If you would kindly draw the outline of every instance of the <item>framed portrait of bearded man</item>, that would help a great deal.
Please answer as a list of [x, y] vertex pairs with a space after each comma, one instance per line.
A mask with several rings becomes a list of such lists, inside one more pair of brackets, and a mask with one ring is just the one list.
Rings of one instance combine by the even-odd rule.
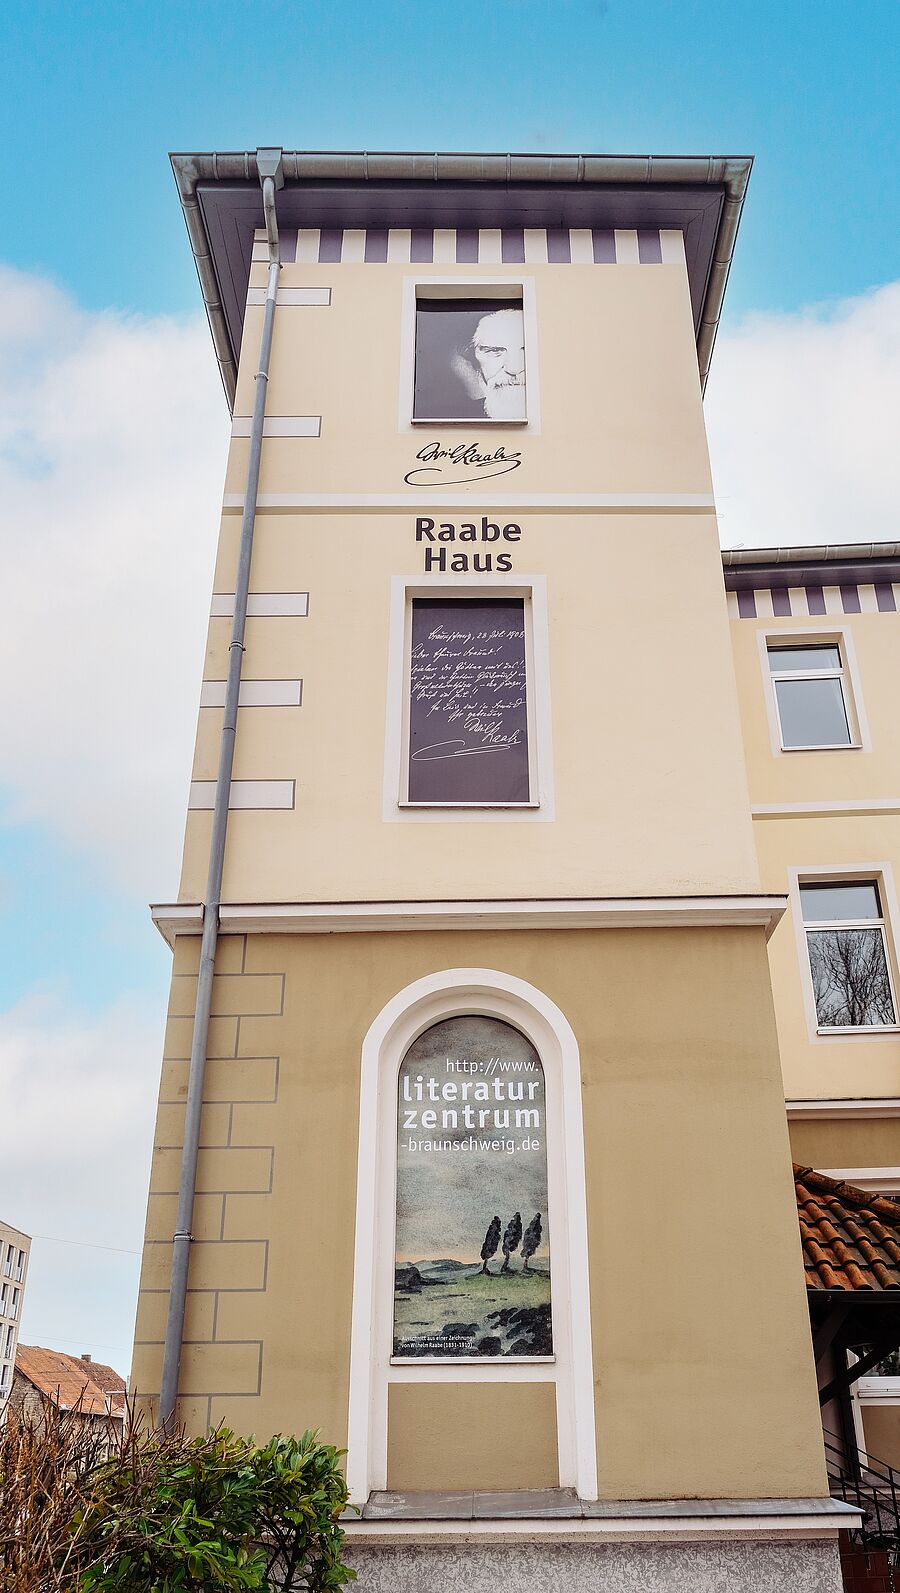
[[416, 302], [415, 365], [413, 420], [512, 423], [527, 421], [524, 313], [521, 299], [418, 297]]

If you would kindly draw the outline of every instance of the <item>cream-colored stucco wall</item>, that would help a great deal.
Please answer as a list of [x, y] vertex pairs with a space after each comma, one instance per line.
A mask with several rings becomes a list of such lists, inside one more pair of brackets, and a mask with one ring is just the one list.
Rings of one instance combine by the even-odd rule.
[[[220, 945], [182, 1375], [182, 1416], [195, 1428], [222, 1420], [257, 1433], [319, 1425], [330, 1441], [346, 1441], [360, 1065], [363, 1036], [383, 1005], [413, 980], [446, 968], [482, 965], [525, 979], [555, 1001], [572, 1025], [581, 1052], [598, 1466], [603, 1497], [804, 1496], [825, 1492], [808, 1323], [764, 942], [761, 930], [676, 929], [423, 933], [229, 937]], [[177, 942], [134, 1369], [134, 1388], [149, 1395], [158, 1387], [197, 952], [196, 939]], [[554, 1436], [532, 1384], [505, 1385], [502, 1443], [490, 1412], [464, 1396], [474, 1473], [486, 1488], [546, 1480]], [[408, 1443], [435, 1487], [459, 1484], [459, 1443], [448, 1443], [446, 1475], [434, 1445], [411, 1433]], [[396, 1479], [410, 1477], [401, 1439], [410, 1396], [396, 1395], [389, 1444]], [[423, 1391], [422, 1410], [436, 1416], [435, 1396]]]
[[[235, 778], [297, 780], [295, 811], [238, 811], [231, 816], [224, 888], [227, 901], [725, 893], [758, 890], [685, 268], [681, 265], [483, 267], [344, 264], [283, 267], [281, 287], [329, 287], [331, 305], [277, 309], [268, 414], [322, 416], [320, 438], [268, 438], [263, 447], [260, 493], [310, 501], [258, 512], [251, 587], [254, 592], [309, 592], [308, 618], [249, 620], [244, 678], [303, 680], [302, 708], [243, 708], [238, 719]], [[416, 515], [458, 524], [487, 517], [522, 526], [520, 541], [506, 545], [514, 577], [546, 579], [555, 819], [484, 823], [389, 823], [383, 817], [385, 719], [401, 711], [402, 686], [388, 679], [391, 577], [440, 591], [441, 575], [424, 572], [424, 548], [415, 539]], [[445, 276], [463, 282], [516, 276], [534, 288], [538, 345], [529, 352], [529, 380], [540, 389], [541, 431], [496, 425], [401, 428], [398, 419], [404, 282]], [[435, 437], [521, 451], [523, 465], [513, 474], [455, 490], [456, 506], [432, 502], [402, 481], [423, 442]], [[189, 814], [181, 899], [199, 900], [205, 885], [210, 814]], [[233, 591], [241, 515], [234, 505], [223, 516], [215, 588]], [[201, 709], [194, 779], [215, 779], [221, 711]], [[236, 413], [249, 413], [262, 310], [248, 312]], [[222, 680], [226, 674], [230, 621], [211, 620], [205, 677]], [[232, 441], [226, 491], [243, 492], [248, 442]], [[354, 495], [391, 502], [351, 508], [339, 500]], [[621, 494], [620, 506], [591, 501]]]
[[[686, 272], [683, 266], [552, 266], [360, 265], [284, 265], [280, 287], [329, 287], [332, 297], [329, 307], [278, 308], [266, 410], [271, 416], [322, 416], [322, 435], [319, 439], [269, 441], [263, 452], [260, 492], [388, 494], [412, 497], [402, 478], [415, 464], [416, 451], [435, 435], [522, 451], [522, 463], [513, 475], [485, 483], [490, 493], [589, 493], [616, 492], [709, 493], [711, 489]], [[431, 422], [399, 430], [403, 283], [445, 278], [461, 282], [534, 282], [538, 348], [529, 351], [529, 378], [540, 391], [541, 431], [536, 435], [515, 425], [441, 425]], [[263, 309], [247, 309], [235, 414], [250, 415]], [[249, 443], [239, 438], [230, 449], [226, 491], [243, 493]], [[265, 287], [265, 267], [256, 265], [251, 281]]]
[[[893, 972], [897, 970], [896, 884], [900, 875], [900, 737], [897, 733], [896, 682], [900, 673], [900, 624], [894, 612], [792, 619], [732, 619], [731, 626], [743, 733], [761, 881], [765, 890], [786, 892], [793, 871], [807, 877], [842, 869], [849, 875], [880, 875]], [[882, 1098], [900, 1096], [900, 1032], [831, 1036], [817, 1035], [797, 897], [769, 941], [773, 987], [787, 1098]], [[842, 634], [851, 664], [846, 677], [862, 722], [864, 745], [853, 749], [813, 752], [781, 752], [773, 749], [770, 729], [771, 695], [760, 637], [802, 638]], [[879, 1166], [900, 1165], [900, 1129], [894, 1119], [885, 1133], [893, 1138], [893, 1155]], [[830, 813], [801, 811], [828, 803]], [[849, 1160], [830, 1165], [860, 1165]]]
[[[556, 822], [389, 823], [382, 818], [386, 713], [400, 713], [402, 683], [388, 684], [392, 574], [437, 592], [440, 578], [423, 575], [413, 512], [355, 515], [263, 514], [259, 519], [252, 571], [256, 591], [310, 590], [307, 618], [249, 620], [244, 678], [303, 679], [303, 707], [240, 710], [234, 772], [237, 779], [297, 779], [295, 811], [232, 813], [223, 894], [232, 901], [693, 894], [758, 890], [713, 517], [521, 513], [522, 541], [513, 545], [516, 576], [546, 576]], [[197, 900], [205, 888], [210, 814], [190, 814], [181, 899]], [[222, 711], [202, 709], [193, 778], [215, 779]], [[239, 517], [225, 518], [216, 589], [232, 588]], [[225, 677], [230, 621], [213, 619], [205, 675]]]

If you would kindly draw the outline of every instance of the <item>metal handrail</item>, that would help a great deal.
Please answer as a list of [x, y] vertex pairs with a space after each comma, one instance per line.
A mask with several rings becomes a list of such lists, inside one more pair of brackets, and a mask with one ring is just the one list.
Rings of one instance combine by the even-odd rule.
[[837, 1435], [826, 1432], [823, 1436], [827, 1469], [832, 1494], [838, 1493], [841, 1498], [861, 1511], [863, 1520], [858, 1527], [850, 1529], [850, 1537], [868, 1547], [878, 1547], [889, 1552], [895, 1570], [900, 1568], [900, 1473], [885, 1462], [857, 1451], [855, 1469]]

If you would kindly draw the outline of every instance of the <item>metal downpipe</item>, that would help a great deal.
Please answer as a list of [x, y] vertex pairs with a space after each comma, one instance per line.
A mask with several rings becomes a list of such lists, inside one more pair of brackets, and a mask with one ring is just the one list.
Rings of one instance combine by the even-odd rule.
[[238, 707], [268, 381], [280, 265], [275, 200], [276, 187], [281, 186], [281, 151], [260, 149], [257, 154], [269, 250], [269, 272], [250, 438], [249, 458], [236, 583], [234, 613], [214, 807], [189, 1074], [188, 1090], [159, 1405], [158, 1427], [170, 1432], [175, 1422], [182, 1346], [206, 1061]]

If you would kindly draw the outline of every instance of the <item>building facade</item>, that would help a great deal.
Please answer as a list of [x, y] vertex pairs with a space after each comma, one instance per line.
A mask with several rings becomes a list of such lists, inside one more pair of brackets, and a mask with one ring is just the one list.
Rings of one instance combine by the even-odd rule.
[[[888, 1098], [898, 1094], [897, 1036], [810, 1034], [790, 924], [833, 875], [876, 885], [878, 943], [893, 957], [884, 859], [830, 857], [830, 819], [793, 813], [821, 791], [827, 754], [783, 756], [766, 737], [776, 659], [747, 620], [747, 567], [729, 564], [726, 602], [701, 402], [750, 162], [569, 157], [317, 156], [175, 156], [173, 161], [233, 420], [179, 899], [153, 910], [174, 957], [133, 1374], [134, 1390], [199, 1431], [220, 1421], [257, 1434], [313, 1426], [347, 1449], [350, 1548], [363, 1588], [529, 1585], [618, 1586], [837, 1590], [840, 1507], [829, 1495], [785, 1104], [786, 1079], [798, 1160], [833, 1172], [891, 1165]], [[875, 1091], [882, 1116], [827, 1117], [836, 1080], [842, 1104]], [[836, 622], [818, 635], [810, 607], [798, 628], [831, 660]], [[846, 642], [834, 667], [817, 658], [816, 678], [849, 679]], [[840, 1049], [849, 1043], [867, 1071], [849, 1080]], [[875, 786], [849, 772], [845, 790], [870, 801]]]
[[[788, 895], [788, 909], [768, 943], [793, 1160], [879, 1197], [900, 1194], [900, 1058], [897, 873], [900, 866], [900, 758], [894, 683], [900, 671], [900, 545], [851, 544], [829, 548], [732, 550], [723, 555], [757, 856], [763, 887]], [[895, 1347], [854, 1386], [852, 1415], [860, 1448], [900, 1469], [900, 1364]]]
[[4, 1410], [11, 1391], [32, 1238], [0, 1220], [0, 1415]]
[[126, 1384], [120, 1375], [108, 1365], [94, 1361], [91, 1355], [77, 1356], [41, 1347], [19, 1344], [11, 1390], [7, 1408], [22, 1420], [34, 1426], [42, 1426], [49, 1405], [62, 1413], [72, 1413], [72, 1419], [95, 1434], [99, 1445], [109, 1446], [123, 1434], [126, 1410]]

